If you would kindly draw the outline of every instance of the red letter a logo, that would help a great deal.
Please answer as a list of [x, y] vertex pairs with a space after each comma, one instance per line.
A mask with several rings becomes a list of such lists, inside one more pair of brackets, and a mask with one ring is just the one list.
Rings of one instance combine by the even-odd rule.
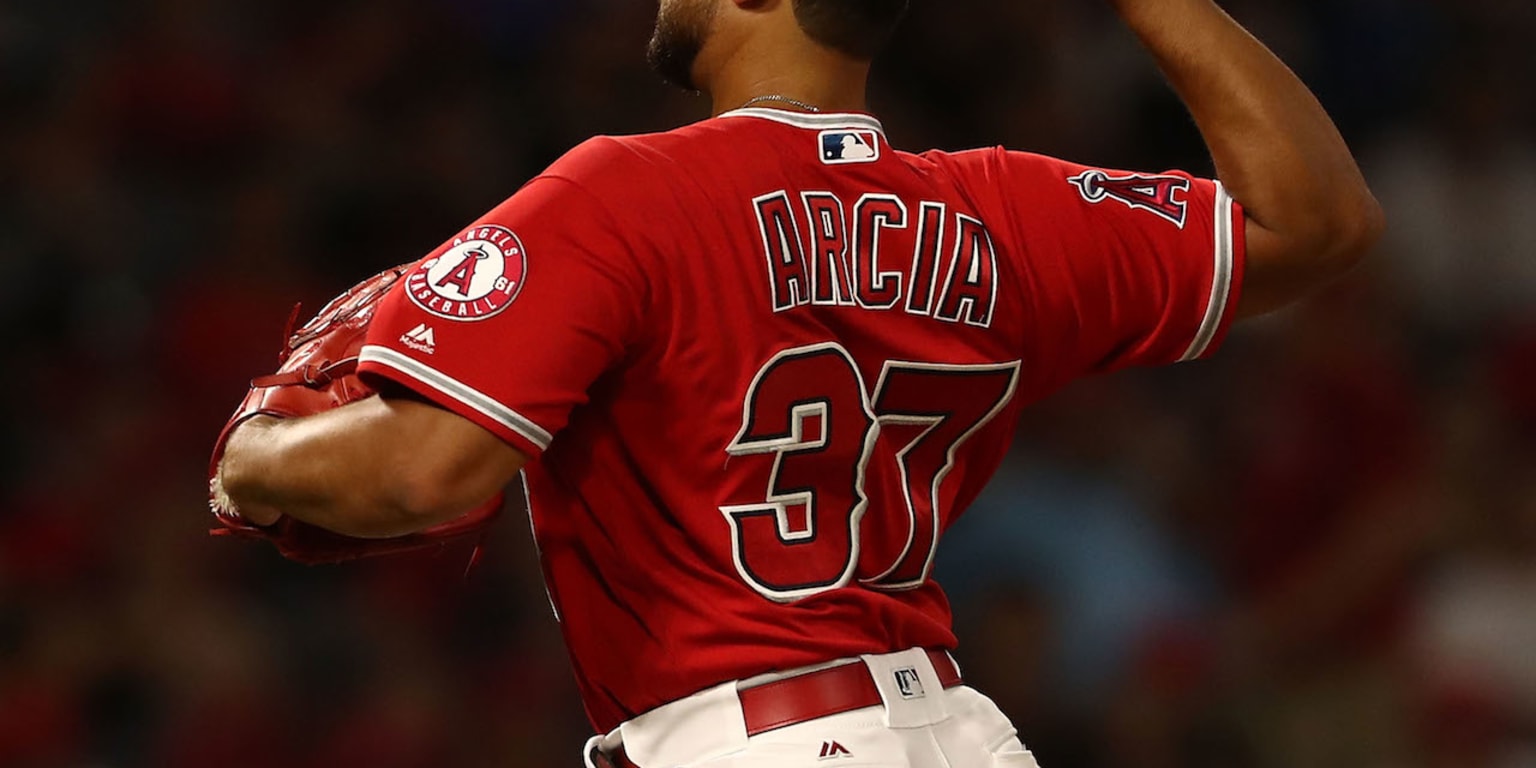
[[483, 250], [475, 249], [466, 252], [465, 257], [459, 266], [455, 268], [435, 283], [436, 287], [441, 288], [452, 285], [462, 297], [469, 297], [477, 263], [490, 257]]
[[1089, 170], [1069, 180], [1088, 202], [1096, 204], [1112, 198], [1132, 208], [1150, 211], [1183, 228], [1187, 211], [1187, 199], [1180, 197], [1178, 193], [1187, 193], [1190, 187], [1189, 179], [1176, 176], [1152, 176], [1135, 174], [1127, 176], [1111, 176], [1101, 170]]

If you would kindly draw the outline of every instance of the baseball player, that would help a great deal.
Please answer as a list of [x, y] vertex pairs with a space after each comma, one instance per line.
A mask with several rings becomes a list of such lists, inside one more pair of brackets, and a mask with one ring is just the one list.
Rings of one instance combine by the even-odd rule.
[[870, 62], [904, 14], [904, 0], [662, 0], [649, 59], [667, 79], [710, 95], [715, 117], [664, 134], [590, 139], [399, 276], [368, 324], [358, 372], [380, 395], [300, 419], [250, 418], [231, 433], [217, 474], [230, 509], [256, 528], [294, 519], [352, 537], [394, 538], [450, 521], [523, 475], [546, 578], [595, 736], [583, 755], [589, 766], [793, 767], [825, 764], [971, 768], [1036, 765], [1004, 715], [962, 680], [946, 597], [930, 575], [939, 536], [976, 496], [1001, 460], [1020, 410], [1075, 378], [1132, 366], [1190, 361], [1214, 351], [1233, 320], [1277, 308], [1350, 267], [1381, 234], [1382, 216], [1343, 140], [1302, 82], [1210, 0], [1112, 0], [1189, 108], [1210, 148], [1221, 181], [1093, 168], [1005, 149], [911, 154], [892, 147], [864, 100]]

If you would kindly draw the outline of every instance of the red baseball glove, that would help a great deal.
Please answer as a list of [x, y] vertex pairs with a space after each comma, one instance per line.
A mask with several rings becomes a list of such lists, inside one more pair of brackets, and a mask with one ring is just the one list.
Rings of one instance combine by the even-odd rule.
[[327, 304], [316, 317], [294, 332], [292, 328], [298, 317], [298, 306], [289, 321], [286, 342], [279, 355], [279, 368], [275, 374], [258, 377], [218, 438], [209, 466], [210, 506], [221, 527], [213, 530], [212, 535], [232, 535], [270, 541], [288, 559], [311, 564], [340, 562], [362, 558], [437, 550], [453, 542], [479, 541], [501, 511], [503, 493], [458, 518], [407, 536], [385, 539], [362, 539], [339, 534], [285, 516], [270, 526], [257, 526], [241, 517], [222, 492], [217, 479], [227, 439], [238, 425], [259, 415], [290, 419], [327, 411], [376, 394], [357, 377], [358, 357], [377, 303], [412, 265], [402, 265], [385, 271], [353, 287]]

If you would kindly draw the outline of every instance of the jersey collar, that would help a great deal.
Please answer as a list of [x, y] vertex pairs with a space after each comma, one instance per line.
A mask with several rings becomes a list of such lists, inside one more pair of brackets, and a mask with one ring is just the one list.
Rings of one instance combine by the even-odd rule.
[[806, 129], [819, 130], [842, 128], [860, 128], [874, 131], [884, 137], [883, 126], [879, 120], [869, 115], [854, 113], [806, 113], [767, 108], [742, 108], [723, 113], [718, 118], [727, 118], [748, 117], [768, 120]]

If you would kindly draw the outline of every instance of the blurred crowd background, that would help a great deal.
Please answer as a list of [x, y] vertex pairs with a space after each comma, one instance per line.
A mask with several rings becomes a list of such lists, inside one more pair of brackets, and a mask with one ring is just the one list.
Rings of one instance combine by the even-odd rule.
[[[0, 9], [0, 765], [11, 768], [573, 766], [587, 730], [521, 519], [510, 515], [467, 580], [462, 552], [422, 561], [305, 569], [260, 546], [206, 537], [205, 454], [249, 376], [273, 362], [284, 317], [297, 298], [313, 306], [366, 274], [424, 253], [587, 135], [660, 130], [706, 116], [707, 104], [663, 87], [642, 63], [655, 3], [626, 0], [3, 0]], [[1227, 7], [1288, 59], [1336, 116], [1391, 216], [1389, 239], [1355, 276], [1296, 310], [1242, 327], [1213, 362], [1083, 382], [1028, 413], [1008, 465], [941, 552], [940, 576], [954, 594], [967, 676], [1011, 714], [1046, 768], [1536, 766], [1536, 110], [1536, 5], [1522, 0], [1233, 0]], [[872, 103], [898, 147], [960, 149], [997, 143], [1125, 169], [1211, 171], [1197, 133], [1136, 44], [1098, 0], [915, 0], [913, 17], [879, 69]]]

